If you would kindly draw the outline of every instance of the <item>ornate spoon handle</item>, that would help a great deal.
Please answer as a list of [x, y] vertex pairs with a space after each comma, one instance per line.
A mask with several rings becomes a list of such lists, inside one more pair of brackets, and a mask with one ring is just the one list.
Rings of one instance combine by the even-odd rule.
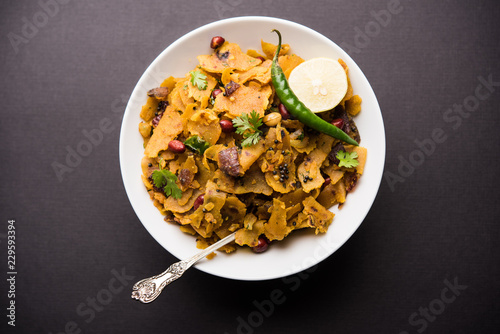
[[160, 274], [138, 281], [133, 287], [133, 291], [131, 297], [144, 303], [149, 303], [156, 299], [160, 294], [165, 286], [169, 284], [182, 276], [184, 272], [197, 262], [212, 252], [225, 245], [235, 240], [235, 236], [236, 232], [233, 233], [224, 238], [193, 256], [193, 257], [177, 262], [171, 265], [167, 270]]

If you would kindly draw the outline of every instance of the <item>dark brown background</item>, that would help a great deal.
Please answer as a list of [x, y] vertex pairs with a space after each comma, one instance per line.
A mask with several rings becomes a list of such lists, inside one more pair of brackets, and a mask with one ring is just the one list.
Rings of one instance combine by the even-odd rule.
[[[500, 329], [499, 183], [499, 120], [500, 86], [492, 87], [489, 96], [460, 117], [446, 111], [455, 104], [471, 103], [481, 76], [500, 83], [500, 4], [496, 1], [402, 1], [387, 22], [377, 23], [374, 14], [387, 9], [393, 1], [287, 1], [283, 0], [147, 1], [63, 1], [54, 7], [54, 1], [46, 0], [49, 17], [37, 1], [3, 1], [0, 6], [1, 140], [0, 303], [0, 328], [15, 333], [81, 333], [406, 333], [498, 333]], [[386, 176], [405, 175], [393, 186], [384, 178], [374, 205], [358, 232], [338, 251], [309, 273], [297, 274], [287, 281], [241, 282], [214, 277], [193, 269], [152, 304], [144, 305], [130, 299], [131, 284], [144, 276], [160, 272], [176, 259], [157, 244], [135, 216], [124, 191], [118, 161], [119, 130], [125, 102], [145, 69], [164, 48], [190, 30], [223, 18], [247, 15], [263, 15], [288, 19], [313, 28], [345, 48], [366, 74], [379, 100], [385, 122], [387, 143]], [[6, 240], [7, 219], [15, 219], [17, 240], [16, 327], [7, 326]], [[59, 181], [52, 167], [54, 162], [65, 163], [68, 146], [74, 149], [85, 139], [82, 131], [96, 129], [102, 119], [110, 119], [110, 128], [98, 145]], [[447, 139], [422, 161], [416, 142], [430, 139], [435, 129], [441, 129]], [[464, 286], [452, 303], [440, 303], [446, 280]], [[275, 289], [283, 294], [271, 312], [259, 316], [256, 304], [265, 304]], [[421, 164], [412, 171], [400, 168], [400, 160], [420, 159]], [[417, 313], [430, 306], [439, 314], [426, 320]], [[123, 271], [129, 278], [120, 283], [113, 273]], [[35, 20], [39, 31], [22, 28]], [[88, 310], [96, 297], [95, 316]], [[444, 299], [453, 297], [446, 289]], [[364, 38], [358, 32], [368, 30]]]

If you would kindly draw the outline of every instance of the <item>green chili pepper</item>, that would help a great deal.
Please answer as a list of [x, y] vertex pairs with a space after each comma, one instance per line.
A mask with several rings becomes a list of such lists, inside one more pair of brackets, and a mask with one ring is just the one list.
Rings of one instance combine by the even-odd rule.
[[343, 131], [332, 124], [325, 121], [315, 114], [298, 99], [289, 86], [288, 82], [281, 68], [278, 63], [278, 55], [281, 48], [281, 35], [279, 31], [275, 29], [271, 31], [278, 33], [279, 41], [277, 49], [273, 59], [271, 71], [272, 82], [275, 89], [276, 93], [280, 100], [290, 113], [292, 115], [301, 122], [309, 127], [352, 145], [358, 146], [358, 143]]

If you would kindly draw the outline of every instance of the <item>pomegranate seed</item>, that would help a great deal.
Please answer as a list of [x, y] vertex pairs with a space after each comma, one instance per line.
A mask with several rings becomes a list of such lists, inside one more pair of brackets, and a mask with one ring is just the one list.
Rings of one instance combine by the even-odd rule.
[[212, 98], [214, 98], [214, 100], [217, 96], [218, 95], [223, 92], [222, 91], [221, 89], [214, 89], [212, 92], [212, 96], [211, 94]]
[[199, 196], [198, 197], [195, 201], [194, 204], [194, 210], [197, 210], [199, 206], [203, 204], [204, 202], [204, 194], [203, 194]]
[[211, 41], [210, 46], [212, 49], [215, 49], [221, 46], [225, 41], [225, 39], [223, 37], [219, 36], [214, 36]]
[[262, 236], [258, 238], [258, 245], [251, 248], [256, 253], [261, 253], [267, 250], [270, 242], [269, 241], [265, 236]]
[[330, 178], [326, 178], [323, 185], [326, 186], [330, 184], [331, 183], [331, 179]]
[[289, 119], [291, 116], [287, 109], [286, 108], [282, 103], [280, 103], [278, 109], [281, 115], [283, 120]]
[[340, 129], [342, 129], [344, 125], [344, 121], [342, 119], [339, 118], [335, 119], [330, 123]]
[[175, 153], [181, 153], [185, 152], [186, 149], [185, 144], [178, 140], [173, 140], [169, 142], [168, 146], [169, 150]]
[[234, 131], [234, 127], [231, 121], [229, 120], [221, 120], [220, 123], [221, 128], [223, 132], [228, 133], [232, 132]]
[[260, 59], [263, 63], [265, 60], [266, 59], [260, 56], [258, 56], [257, 59]]

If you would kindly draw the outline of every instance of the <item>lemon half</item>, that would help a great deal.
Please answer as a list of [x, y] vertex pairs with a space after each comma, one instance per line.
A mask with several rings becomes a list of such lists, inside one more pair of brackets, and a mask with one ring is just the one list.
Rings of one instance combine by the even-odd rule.
[[347, 93], [348, 85], [347, 76], [342, 66], [338, 61], [328, 58], [314, 58], [300, 64], [291, 71], [288, 81], [290, 87], [299, 100], [314, 113], [330, 110], [339, 104]]

